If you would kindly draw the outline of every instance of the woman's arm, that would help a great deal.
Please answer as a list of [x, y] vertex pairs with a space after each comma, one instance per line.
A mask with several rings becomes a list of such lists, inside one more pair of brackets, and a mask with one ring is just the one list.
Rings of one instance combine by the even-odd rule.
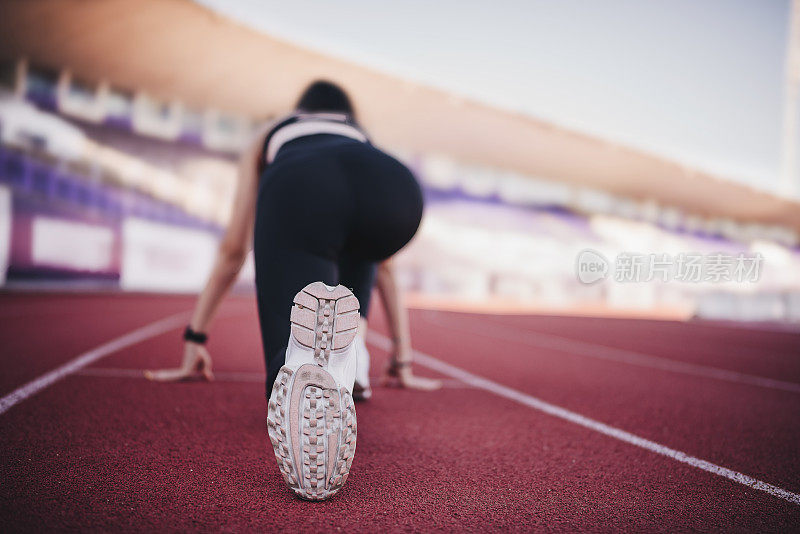
[[220, 303], [235, 280], [251, 246], [257, 187], [256, 167], [263, 137], [260, 137], [247, 149], [240, 159], [238, 172], [239, 178], [233, 204], [232, 215], [225, 234], [219, 246], [214, 266], [208, 281], [197, 302], [190, 324], [193, 331], [202, 332], [208, 327]]
[[[239, 164], [237, 189], [234, 197], [231, 219], [218, 249], [214, 265], [207, 282], [198, 299], [190, 323], [190, 328], [196, 332], [204, 332], [208, 327], [219, 305], [234, 282], [243, 264], [251, 244], [257, 188], [257, 161], [260, 156], [264, 134], [260, 134], [241, 156]], [[178, 368], [146, 371], [145, 376], [151, 380], [170, 381], [198, 378], [212, 380], [211, 357], [203, 345], [186, 341], [182, 365]]]
[[434, 390], [441, 387], [441, 381], [414, 376], [411, 367], [413, 356], [413, 350], [411, 344], [408, 316], [402, 297], [402, 293], [398, 286], [392, 261], [390, 259], [379, 264], [376, 279], [376, 284], [383, 303], [389, 325], [389, 329], [394, 343], [394, 348], [389, 365], [383, 378], [384, 384], [396, 378], [402, 387], [426, 390]]

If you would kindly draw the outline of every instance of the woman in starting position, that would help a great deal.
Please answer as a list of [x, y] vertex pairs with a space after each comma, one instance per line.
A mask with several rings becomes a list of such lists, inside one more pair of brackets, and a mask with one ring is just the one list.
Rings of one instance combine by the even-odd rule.
[[242, 156], [233, 212], [208, 283], [199, 298], [188, 329], [182, 367], [148, 372], [147, 377], [161, 382], [197, 378], [212, 379], [211, 357], [203, 345], [211, 318], [239, 272], [252, 241], [253, 245], [260, 326], [267, 370], [268, 434], [285, 481], [300, 497], [316, 500], [328, 498], [341, 488], [348, 475], [356, 444], [356, 420], [353, 398], [368, 398], [371, 393], [368, 379], [369, 357], [363, 340], [372, 286], [378, 285], [394, 340], [394, 349], [383, 379], [395, 381], [402, 387], [429, 390], [440, 388], [440, 382], [414, 376], [410, 368], [412, 357], [407, 320], [389, 258], [409, 242], [419, 227], [423, 206], [422, 192], [412, 173], [397, 160], [373, 146], [358, 122], [347, 94], [335, 84], [319, 81], [310, 85], [298, 101], [295, 112], [265, 131]]

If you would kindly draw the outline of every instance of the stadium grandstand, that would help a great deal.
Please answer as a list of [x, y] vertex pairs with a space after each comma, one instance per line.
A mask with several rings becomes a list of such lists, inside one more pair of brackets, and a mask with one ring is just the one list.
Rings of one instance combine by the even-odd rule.
[[[343, 82], [359, 104], [359, 114], [379, 145], [389, 148], [417, 172], [424, 186], [428, 207], [421, 233], [399, 258], [402, 277], [416, 305], [464, 309], [529, 310], [673, 317], [800, 320], [800, 203], [664, 159], [516, 113], [498, 109], [301, 48], [241, 26], [188, 1], [84, 2], [48, 0], [37, 2], [8, 1], [0, 5], [0, 60], [2, 64], [0, 179], [0, 230], [8, 236], [0, 253], [0, 275], [10, 287], [65, 281], [136, 290], [193, 291], [203, 284], [222, 227], [228, 219], [236, 179], [236, 155], [257, 126], [287, 112], [300, 88], [314, 77], [331, 77]], [[609, 258], [626, 251], [645, 253], [757, 254], [765, 259], [760, 279], [749, 284], [689, 283], [581, 284], [575, 276], [575, 257], [588, 248]], [[168, 33], [155, 31], [165, 19], [183, 21]], [[105, 28], [103, 32], [83, 32], [87, 19]], [[205, 60], [201, 69], [188, 60], [189, 51]], [[252, 271], [247, 269], [241, 284], [251, 283]], [[484, 134], [503, 131], [502, 139]]]

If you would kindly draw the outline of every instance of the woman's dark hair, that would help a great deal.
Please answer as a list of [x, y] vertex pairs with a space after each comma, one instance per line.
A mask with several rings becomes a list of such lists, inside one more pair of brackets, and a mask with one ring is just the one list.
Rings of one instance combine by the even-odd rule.
[[334, 83], [326, 81], [320, 80], [312, 83], [306, 88], [295, 106], [297, 110], [309, 112], [332, 112], [345, 113], [354, 118], [354, 110], [347, 94], [341, 87]]

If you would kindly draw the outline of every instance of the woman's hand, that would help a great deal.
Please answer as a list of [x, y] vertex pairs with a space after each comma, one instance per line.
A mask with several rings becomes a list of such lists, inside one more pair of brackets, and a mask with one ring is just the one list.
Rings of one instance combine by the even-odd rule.
[[156, 370], [145, 370], [144, 375], [147, 379], [155, 381], [166, 382], [197, 380], [203, 380], [210, 381], [214, 379], [212, 368], [212, 361], [209, 353], [203, 345], [191, 342], [185, 342], [183, 361], [180, 368], [175, 368]]
[[424, 391], [432, 391], [442, 388], [442, 383], [440, 380], [414, 376], [411, 366], [412, 357], [410, 352], [402, 351], [402, 353], [395, 351], [389, 364], [381, 379], [381, 385], [385, 386], [396, 385], [401, 388], [414, 389]]

